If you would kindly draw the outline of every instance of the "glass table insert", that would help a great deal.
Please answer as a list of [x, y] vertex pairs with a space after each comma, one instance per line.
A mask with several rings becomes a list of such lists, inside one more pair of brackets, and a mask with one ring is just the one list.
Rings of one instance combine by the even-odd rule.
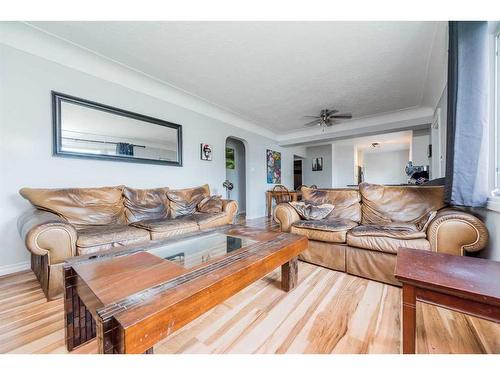
[[211, 233], [204, 235], [198, 236], [173, 243], [151, 248], [146, 251], [161, 258], [171, 261], [185, 268], [191, 268], [207, 262], [224, 256], [234, 251], [258, 242], [245, 237], [234, 236], [221, 233]]

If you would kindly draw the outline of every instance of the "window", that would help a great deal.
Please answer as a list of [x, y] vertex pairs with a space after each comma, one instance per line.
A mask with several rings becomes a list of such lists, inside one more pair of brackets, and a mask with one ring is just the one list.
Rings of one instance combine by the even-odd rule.
[[494, 113], [495, 133], [495, 167], [495, 195], [500, 196], [500, 128], [500, 60], [499, 56], [500, 42], [500, 31], [496, 33], [495, 42], [495, 65], [494, 78], [495, 82], [494, 97], [494, 104], [493, 109]]

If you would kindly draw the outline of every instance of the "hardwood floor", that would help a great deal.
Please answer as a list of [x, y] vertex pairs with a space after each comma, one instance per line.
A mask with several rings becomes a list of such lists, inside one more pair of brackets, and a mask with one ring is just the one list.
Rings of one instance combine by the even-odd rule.
[[[299, 284], [293, 292], [285, 293], [279, 288], [280, 273], [275, 271], [197, 319], [154, 347], [156, 353], [400, 353], [400, 289], [395, 287], [337, 272], [301, 262], [299, 266]], [[65, 353], [62, 299], [47, 303], [32, 271], [0, 277], [0, 353]], [[427, 305], [417, 304], [417, 352], [422, 353], [500, 353], [500, 325]], [[272, 226], [267, 218], [246, 221], [247, 225], [265, 228]], [[76, 350], [77, 353], [96, 353], [95, 341]]]

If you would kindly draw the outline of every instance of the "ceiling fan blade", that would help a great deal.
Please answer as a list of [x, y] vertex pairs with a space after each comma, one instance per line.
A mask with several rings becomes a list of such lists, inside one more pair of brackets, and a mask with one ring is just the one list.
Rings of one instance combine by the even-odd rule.
[[305, 116], [302, 117], [306, 118], [319, 118], [322, 116], [305, 115]]
[[329, 110], [327, 110], [327, 112], [330, 116], [331, 115], [339, 112], [339, 110], [333, 109]]
[[331, 118], [346, 119], [350, 119], [352, 118], [352, 114], [348, 113], [344, 114], [335, 115], [331, 116]]
[[319, 120], [315, 120], [313, 121], [312, 121], [303, 125], [305, 127], [310, 127], [314, 126], [319, 125], [320, 121]]

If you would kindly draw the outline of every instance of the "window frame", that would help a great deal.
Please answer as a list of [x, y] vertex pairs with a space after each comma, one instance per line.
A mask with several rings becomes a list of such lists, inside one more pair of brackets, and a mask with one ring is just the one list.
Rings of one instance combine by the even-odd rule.
[[493, 149], [490, 154], [491, 156], [491, 175], [490, 189], [492, 193], [488, 201], [487, 207], [488, 209], [500, 212], [500, 133], [500, 59], [500, 24], [497, 23], [495, 29], [492, 33], [493, 40], [492, 45], [492, 56], [491, 61], [493, 66], [490, 70], [492, 75], [491, 102], [491, 110], [490, 119], [492, 124], [490, 128], [492, 137], [492, 140], [490, 144]]

